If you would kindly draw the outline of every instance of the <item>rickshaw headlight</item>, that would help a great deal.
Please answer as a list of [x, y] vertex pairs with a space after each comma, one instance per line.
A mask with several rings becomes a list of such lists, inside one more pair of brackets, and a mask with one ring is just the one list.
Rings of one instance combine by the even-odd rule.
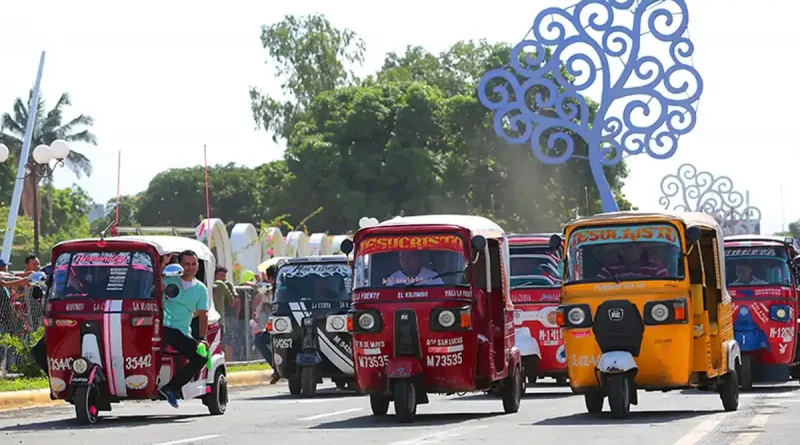
[[451, 311], [447, 310], [444, 310], [439, 313], [437, 318], [439, 323], [442, 327], [448, 328], [454, 325], [456, 318], [455, 314]]
[[278, 318], [274, 320], [273, 325], [275, 329], [275, 331], [280, 332], [286, 331], [288, 328], [288, 323], [285, 318]]
[[327, 324], [326, 329], [330, 332], [341, 332], [346, 331], [346, 320], [345, 316], [336, 315], [338, 316], [329, 316], [327, 319]]
[[370, 313], [364, 313], [359, 316], [358, 320], [358, 324], [360, 328], [364, 330], [368, 330], [372, 329], [375, 325], [375, 319]]
[[579, 307], [574, 307], [568, 311], [567, 317], [570, 323], [574, 325], [580, 325], [586, 320], [586, 315], [583, 309]]
[[667, 306], [663, 303], [659, 303], [654, 305], [651, 309], [651, 315], [653, 319], [657, 322], [662, 322], [666, 320], [669, 316], [669, 310]]
[[76, 374], [81, 374], [86, 373], [89, 367], [89, 364], [87, 360], [83, 358], [79, 358], [74, 361], [73, 362], [72, 366], [73, 370]]

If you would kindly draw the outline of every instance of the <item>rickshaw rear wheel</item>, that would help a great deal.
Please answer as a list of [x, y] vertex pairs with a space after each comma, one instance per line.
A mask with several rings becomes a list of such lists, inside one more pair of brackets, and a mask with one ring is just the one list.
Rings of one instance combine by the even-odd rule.
[[609, 405], [613, 419], [622, 419], [627, 418], [630, 413], [631, 397], [631, 385], [630, 378], [624, 374], [613, 374], [608, 377], [608, 393]]
[[389, 397], [382, 394], [374, 394], [370, 394], [370, 403], [373, 415], [378, 416], [383, 416], [387, 414], [390, 401]]
[[317, 384], [315, 372], [315, 367], [303, 367], [301, 371], [301, 393], [302, 397], [309, 398], [314, 396], [316, 391]]
[[565, 376], [558, 376], [560, 377], [556, 377], [556, 381], [557, 385], [563, 386], [567, 384], [567, 377]]
[[512, 368], [512, 373], [508, 378], [505, 386], [503, 389], [503, 405], [505, 413], [515, 413], [519, 411], [523, 389], [523, 377], [521, 369], [516, 366]]
[[223, 415], [226, 411], [228, 401], [227, 384], [227, 377], [223, 374], [222, 369], [218, 369], [215, 374], [214, 382], [211, 389], [211, 392], [205, 396], [206, 400], [206, 404], [211, 415]]
[[403, 423], [410, 423], [415, 418], [417, 407], [416, 389], [415, 385], [411, 379], [399, 379], [394, 381], [393, 386], [393, 394], [395, 411], [398, 422]]
[[738, 409], [739, 397], [739, 385], [737, 373], [734, 371], [730, 371], [721, 377], [721, 381], [718, 385], [719, 394], [725, 411], [735, 411]]
[[288, 384], [289, 390], [291, 395], [299, 395], [301, 392], [301, 374], [295, 374], [288, 378]]
[[99, 412], [96, 406], [96, 399], [97, 393], [94, 386], [89, 386], [87, 387], [79, 387], [75, 389], [73, 400], [75, 407], [77, 420], [84, 425], [94, 425], [98, 420], [98, 416]]
[[585, 401], [585, 405], [587, 410], [590, 414], [598, 414], [602, 412], [604, 405], [604, 401], [605, 397], [604, 393], [600, 391], [597, 391], [584, 394]]
[[338, 380], [334, 380], [334, 382], [336, 386], [337, 389], [342, 390], [346, 389], [348, 382], [344, 380], [342, 380], [336, 379]]
[[741, 363], [739, 371], [737, 374], [737, 377], [742, 391], [751, 391], [753, 388], [753, 368], [752, 357], [747, 354], [741, 354]]

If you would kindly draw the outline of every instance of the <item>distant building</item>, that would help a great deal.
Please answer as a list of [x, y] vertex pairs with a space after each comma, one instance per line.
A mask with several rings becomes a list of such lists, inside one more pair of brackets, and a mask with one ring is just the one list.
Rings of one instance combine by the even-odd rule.
[[104, 204], [94, 203], [91, 208], [88, 214], [88, 218], [90, 225], [95, 221], [105, 217], [105, 213], [106, 205]]

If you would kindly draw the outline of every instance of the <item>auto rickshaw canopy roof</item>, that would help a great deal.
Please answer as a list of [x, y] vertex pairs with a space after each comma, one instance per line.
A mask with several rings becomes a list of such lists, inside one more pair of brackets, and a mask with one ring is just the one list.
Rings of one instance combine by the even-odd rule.
[[590, 216], [581, 217], [569, 222], [569, 225], [581, 224], [589, 222], [607, 221], [624, 222], [628, 221], [657, 220], [676, 220], [680, 221], [687, 227], [696, 226], [714, 230], [722, 234], [722, 229], [718, 222], [711, 216], [705, 213], [699, 212], [689, 212], [667, 211], [657, 212], [635, 211], [620, 211], [614, 212], [602, 213]]
[[492, 234], [501, 236], [505, 235], [504, 229], [493, 221], [484, 217], [468, 215], [442, 214], [432, 214], [430, 215], [424, 215], [397, 217], [384, 221], [373, 227], [401, 226], [414, 225], [450, 225], [464, 228], [469, 230], [473, 233]]
[[[171, 236], [151, 235], [149, 236], [120, 236], [107, 238], [105, 241], [145, 243], [150, 245], [155, 248], [160, 255], [179, 253], [185, 250], [193, 250], [200, 260], [215, 262], [215, 258], [212, 251], [203, 243], [191, 238], [176, 236]], [[81, 239], [64, 241], [57, 244], [52, 248], [62, 247], [68, 244], [85, 243], [98, 242], [100, 238]]]

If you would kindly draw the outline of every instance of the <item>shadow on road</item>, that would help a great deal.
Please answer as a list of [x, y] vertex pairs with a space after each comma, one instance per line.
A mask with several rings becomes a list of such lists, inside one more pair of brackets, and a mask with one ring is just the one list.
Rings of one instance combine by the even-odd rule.
[[306, 399], [299, 395], [292, 395], [287, 392], [275, 395], [276, 394], [271, 395], [250, 397], [243, 398], [241, 399], [250, 401], [257, 400], [267, 401], [272, 400], [301, 400], [324, 399], [349, 398], [360, 397], [363, 396], [354, 391], [350, 390], [324, 389], [326, 390], [318, 390], [312, 398]]
[[208, 414], [202, 414], [181, 415], [167, 416], [162, 415], [156, 416], [136, 415], [124, 416], [105, 416], [101, 415], [97, 423], [92, 426], [85, 426], [78, 424], [76, 419], [71, 418], [28, 423], [5, 427], [0, 427], [0, 432], [25, 431], [58, 430], [69, 430], [98, 429], [128, 427], [172, 423], [177, 423], [188, 422], [195, 418], [208, 417]]
[[[575, 394], [571, 392], [532, 392], [528, 391], [521, 397], [524, 399], [539, 400], [560, 399], [575, 396]], [[474, 401], [479, 400], [497, 400], [500, 404], [502, 401], [501, 397], [482, 393], [477, 393], [461, 396], [452, 396], [448, 399], [453, 401], [460, 400]]]
[[497, 412], [495, 413], [448, 413], [430, 414], [418, 413], [415, 417], [413, 423], [398, 423], [394, 415], [378, 416], [369, 415], [324, 423], [318, 424], [308, 429], [319, 429], [325, 430], [336, 429], [380, 428], [388, 428], [401, 427], [405, 428], [414, 427], [422, 428], [449, 425], [466, 421], [480, 419], [487, 419], [504, 414]]
[[631, 411], [628, 419], [613, 419], [608, 411], [598, 414], [581, 413], [558, 417], [549, 418], [529, 425], [531, 426], [558, 426], [581, 425], [620, 425], [651, 424], [666, 423], [674, 421], [711, 415], [720, 412], [721, 410], [713, 411], [677, 410], [675, 411]]
[[[789, 386], [783, 385], [781, 386], [754, 386], [752, 390], [748, 391], [740, 391], [740, 394], [773, 394], [786, 393], [800, 391], [800, 386]], [[691, 388], [693, 389], [685, 389], [678, 391], [682, 394], [690, 395], [697, 394], [715, 394], [715, 391], [707, 391]]]

